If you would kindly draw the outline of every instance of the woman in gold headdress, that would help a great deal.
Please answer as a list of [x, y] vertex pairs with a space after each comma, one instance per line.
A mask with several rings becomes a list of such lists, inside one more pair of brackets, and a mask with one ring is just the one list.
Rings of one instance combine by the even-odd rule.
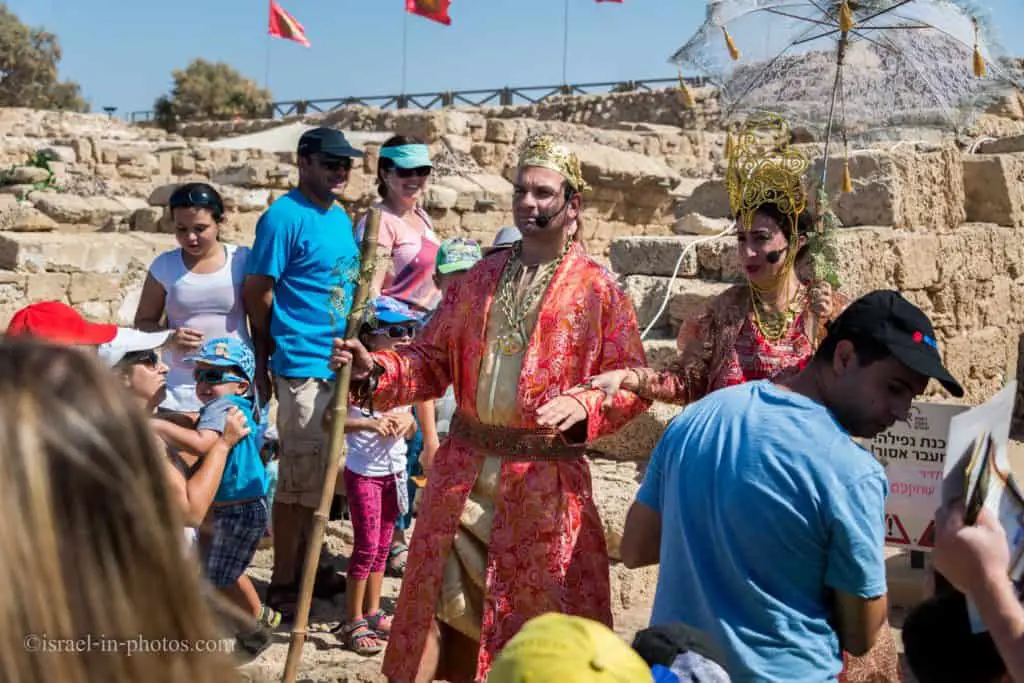
[[[744, 127], [729, 134], [727, 180], [731, 207], [736, 219], [737, 260], [746, 280], [722, 292], [682, 325], [678, 339], [679, 354], [661, 371], [640, 367], [611, 371], [593, 377], [585, 386], [602, 389], [610, 400], [621, 388], [652, 400], [684, 405], [696, 401], [715, 390], [749, 381], [775, 378], [799, 371], [813, 356], [819, 331], [846, 307], [849, 298], [827, 286], [800, 279], [798, 269], [815, 225], [807, 211], [803, 177], [810, 162], [799, 150], [789, 146], [789, 127], [783, 119], [764, 114], [749, 120]], [[875, 649], [863, 658], [849, 658], [844, 677], [847, 682], [899, 680], [897, 651], [889, 629], [884, 630]]]

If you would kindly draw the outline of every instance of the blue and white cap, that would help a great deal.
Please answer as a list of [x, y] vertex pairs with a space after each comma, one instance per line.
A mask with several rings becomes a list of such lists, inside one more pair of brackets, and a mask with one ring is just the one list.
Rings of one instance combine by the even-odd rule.
[[189, 356], [185, 359], [185, 363], [195, 363], [199, 362], [216, 367], [236, 367], [241, 370], [246, 380], [253, 384], [255, 373], [255, 360], [253, 352], [246, 343], [235, 337], [219, 337], [205, 341], [197, 353]]

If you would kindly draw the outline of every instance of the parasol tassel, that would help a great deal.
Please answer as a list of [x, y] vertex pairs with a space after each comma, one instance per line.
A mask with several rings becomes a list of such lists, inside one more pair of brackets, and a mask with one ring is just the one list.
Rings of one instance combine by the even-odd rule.
[[977, 19], [972, 19], [974, 30], [973, 63], [973, 72], [975, 77], [980, 78], [984, 78], [986, 75], [986, 65], [978, 44], [978, 28]]
[[854, 190], [850, 171], [848, 158], [844, 158], [844, 162], [842, 182], [842, 193], [852, 193]]
[[688, 108], [693, 108], [696, 106], [696, 102], [692, 92], [686, 83], [682, 75], [681, 70], [678, 71], [678, 76], [680, 87], [681, 98], [684, 105]]
[[842, 0], [839, 13], [839, 26], [842, 33], [845, 34], [849, 33], [856, 25], [852, 11], [850, 8], [847, 0]]
[[741, 54], [726, 27], [724, 25], [722, 29], [727, 48], [730, 56], [733, 61], [740, 60]]

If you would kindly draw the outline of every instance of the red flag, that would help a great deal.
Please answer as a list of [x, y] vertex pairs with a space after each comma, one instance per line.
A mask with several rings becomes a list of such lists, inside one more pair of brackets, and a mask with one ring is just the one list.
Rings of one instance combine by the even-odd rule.
[[270, 0], [269, 27], [268, 31], [271, 36], [294, 41], [299, 43], [306, 47], [310, 47], [310, 43], [305, 34], [303, 26], [274, 0]]
[[448, 26], [452, 24], [448, 11], [452, 0], [406, 0], [406, 12], [415, 14]]

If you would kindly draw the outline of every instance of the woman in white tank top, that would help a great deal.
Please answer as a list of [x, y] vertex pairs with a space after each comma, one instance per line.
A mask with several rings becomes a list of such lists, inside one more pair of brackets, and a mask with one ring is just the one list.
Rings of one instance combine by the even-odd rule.
[[204, 183], [188, 183], [178, 188], [170, 197], [169, 206], [180, 248], [163, 253], [154, 260], [144, 284], [134, 322], [136, 328], [147, 331], [174, 329], [170, 344], [165, 348], [163, 359], [169, 368], [166, 397], [160, 408], [174, 412], [197, 413], [202, 405], [196, 397], [191, 368], [183, 360], [201, 345], [204, 339], [225, 336], [234, 336], [251, 343], [242, 301], [241, 291], [249, 248], [219, 243], [218, 237], [224, 214], [223, 200], [214, 188]]

